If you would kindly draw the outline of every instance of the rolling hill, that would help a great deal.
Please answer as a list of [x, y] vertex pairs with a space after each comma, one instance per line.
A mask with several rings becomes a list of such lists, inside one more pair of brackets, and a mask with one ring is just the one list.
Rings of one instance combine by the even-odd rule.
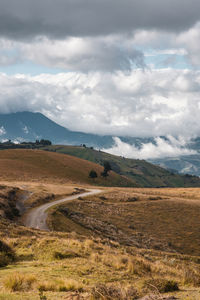
[[125, 159], [127, 158], [112, 155], [101, 151], [97, 151], [91, 148], [84, 147], [72, 146], [51, 145], [43, 148], [45, 150], [66, 154], [81, 158], [92, 162], [98, 164], [102, 165], [104, 161], [109, 161], [111, 165], [113, 171], [130, 179], [134, 181], [138, 186], [143, 187], [200, 187], [200, 180], [198, 177], [187, 175], [181, 175], [173, 173], [169, 171], [158, 166], [156, 166], [143, 160]]
[[[133, 180], [124, 177], [114, 172], [110, 172], [108, 177], [105, 179], [99, 175], [103, 171], [103, 167], [97, 164], [72, 156], [44, 151], [37, 150], [13, 149], [11, 150], [4, 150], [0, 151], [0, 170], [1, 168], [0, 180], [14, 180], [33, 181], [56, 182], [56, 181], [66, 183], [87, 184], [107, 186], [138, 186]], [[89, 172], [93, 169], [98, 173], [98, 178], [94, 179], [89, 178]]]
[[[9, 140], [16, 142], [35, 142], [35, 140], [46, 139], [52, 141], [53, 144], [68, 145], [82, 145], [84, 144], [88, 147], [93, 147], [97, 149], [105, 149], [112, 148], [115, 143], [112, 136], [106, 135], [102, 136], [97, 134], [92, 134], [72, 131], [59, 125], [40, 113], [36, 113], [24, 111], [25, 112], [21, 112], [6, 114], [0, 114], [0, 143]], [[149, 158], [148, 160], [150, 163], [158, 165], [169, 170], [173, 170], [179, 173], [200, 176], [200, 138], [198, 137], [193, 139], [186, 145], [188, 149], [195, 150], [197, 154], [174, 157], [154, 158], [156, 159]], [[149, 144], [147, 143], [155, 144], [155, 141], [153, 137], [144, 138], [140, 137], [135, 137], [119, 136], [120, 140], [125, 143], [132, 145], [140, 151], [142, 145]], [[162, 137], [163, 140], [167, 141], [167, 137]], [[145, 183], [145, 186], [152, 186], [148, 184]], [[178, 185], [183, 185], [183, 182]], [[129, 177], [132, 174], [128, 174]], [[156, 184], [152, 185], [156, 187]]]

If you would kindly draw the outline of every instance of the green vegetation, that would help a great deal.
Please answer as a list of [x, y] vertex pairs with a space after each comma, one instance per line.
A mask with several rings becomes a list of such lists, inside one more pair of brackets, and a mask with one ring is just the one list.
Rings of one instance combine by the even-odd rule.
[[98, 176], [95, 170], [91, 170], [89, 173], [89, 177], [93, 179], [97, 178]]
[[104, 162], [108, 161], [113, 171], [133, 181], [137, 186], [144, 187], [200, 187], [200, 179], [195, 176], [186, 176], [172, 173], [158, 166], [149, 163], [143, 160], [128, 159], [123, 157], [116, 156], [100, 151], [95, 150], [92, 148], [73, 146], [50, 145], [52, 146], [44, 147], [42, 149], [59, 153], [66, 154], [74, 156], [99, 164], [103, 166]]
[[9, 246], [4, 242], [0, 240], [0, 268], [3, 267], [7, 266], [7, 265], [15, 260], [15, 254], [11, 247]]
[[40, 139], [42, 140], [37, 140], [34, 142], [25, 142], [17, 144], [12, 142], [11, 140], [5, 141], [7, 142], [0, 143], [0, 150], [15, 149], [38, 149], [45, 146], [49, 146], [53, 144], [52, 143], [50, 140]]

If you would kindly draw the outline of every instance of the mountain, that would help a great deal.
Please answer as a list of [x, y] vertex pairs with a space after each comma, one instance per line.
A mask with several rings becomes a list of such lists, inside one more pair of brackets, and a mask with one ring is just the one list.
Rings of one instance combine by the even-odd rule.
[[150, 163], [143, 160], [129, 159], [109, 154], [99, 150], [99, 151], [86, 147], [72, 146], [54, 145], [46, 146], [41, 149], [45, 150], [70, 155], [102, 165], [105, 161], [109, 161], [113, 171], [132, 180], [139, 187], [200, 187], [200, 178], [195, 176], [183, 175], [177, 174]]
[[[0, 114], [0, 141], [10, 140], [15, 141], [21, 142], [28, 141], [34, 141], [37, 139], [46, 139], [50, 140], [55, 144], [78, 145], [85, 144], [90, 147], [101, 148], [110, 148], [114, 145], [114, 141], [112, 136], [108, 135], [104, 135], [91, 134], [80, 132], [72, 131], [66, 128], [59, 125], [42, 114], [24, 111], [25, 112], [21, 112], [6, 114]], [[152, 141], [152, 138], [142, 138], [128, 137], [119, 137], [123, 142], [136, 145], [138, 148], [142, 143], [146, 143]]]
[[18, 113], [4, 114], [0, 114], [0, 141], [9, 140], [22, 142], [25, 141], [34, 141], [37, 139], [50, 139], [53, 143], [64, 144], [73, 144], [71, 145], [87, 144], [88, 146], [99, 147], [109, 147], [113, 145], [113, 140], [111, 136], [103, 136], [78, 132], [71, 131], [57, 124], [40, 113], [24, 112], [16, 112]]
[[176, 157], [169, 157], [158, 159], [149, 159], [149, 162], [160, 166], [169, 170], [183, 174], [189, 174], [193, 175], [200, 176], [200, 154], [194, 154], [196, 155], [191, 155]]
[[[107, 135], [103, 136], [99, 135], [72, 131], [57, 124], [42, 114], [38, 113], [27, 112], [21, 112], [6, 114], [0, 114], [0, 142], [7, 140], [11, 140], [15, 142], [34, 141], [37, 139], [46, 139], [51, 140], [53, 144], [74, 145], [79, 145], [84, 144], [89, 147], [100, 149], [112, 148], [115, 143], [112, 136]], [[160, 159], [148, 159], [148, 161], [174, 172], [185, 173], [200, 176], [200, 138], [196, 138], [186, 145], [188, 149], [196, 150], [196, 155], [179, 156], [174, 158], [168, 157]], [[119, 137], [121, 141], [127, 144], [133, 145], [139, 152], [143, 145], [144, 145], [149, 143], [155, 145], [156, 143], [153, 137], [146, 138], [134, 137]], [[167, 137], [161, 137], [162, 139], [167, 141]]]

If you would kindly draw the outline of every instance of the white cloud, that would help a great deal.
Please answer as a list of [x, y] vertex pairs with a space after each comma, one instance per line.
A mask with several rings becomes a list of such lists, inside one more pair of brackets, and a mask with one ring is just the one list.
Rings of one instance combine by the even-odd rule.
[[22, 127], [22, 129], [26, 135], [27, 134], [29, 133], [29, 130], [27, 126], [26, 125]]
[[200, 37], [200, 22], [193, 27], [188, 30], [181, 33], [176, 37], [176, 41], [177, 45], [182, 45], [186, 50], [187, 48], [187, 57], [190, 62], [195, 66], [200, 66], [200, 55], [199, 57], [200, 49], [200, 43], [199, 45]]
[[137, 136], [158, 136], [170, 134], [176, 136], [184, 134], [184, 136], [193, 136], [200, 135], [200, 71], [176, 70], [165, 69], [167, 70], [157, 70], [147, 71], [137, 70], [127, 73], [120, 72], [110, 73], [95, 72], [85, 73], [72, 72], [56, 74], [57, 75], [44, 74], [33, 76], [21, 75], [9, 76], [4, 74], [0, 74], [0, 112], [2, 113], [26, 110], [33, 111], [39, 111], [60, 124], [73, 130], [104, 134]]
[[4, 127], [2, 125], [0, 128], [0, 136], [7, 134], [6, 133], [6, 131]]
[[13, 56], [0, 55], [0, 64], [9, 63], [6, 59], [10, 59], [10, 63], [14, 62], [18, 59], [19, 61], [28, 60], [34, 63], [52, 68], [56, 68], [71, 71], [89, 72], [94, 71], [112, 72], [117, 70], [130, 71], [134, 67], [145, 68], [144, 56], [142, 52], [134, 48], [133, 44], [128, 42], [126, 38], [119, 35], [112, 35], [105, 37], [71, 37], [61, 40], [49, 39], [45, 37], [42, 37], [35, 39], [30, 43], [26, 41], [20, 42], [13, 41], [12, 43], [4, 39], [0, 39], [0, 44], [4, 45], [4, 51], [10, 51], [11, 43], [17, 54]]
[[140, 148], [137, 148], [136, 146], [125, 143], [120, 140], [121, 139], [116, 137], [114, 138], [115, 144], [112, 148], [108, 149], [101, 149], [104, 151], [115, 155], [122, 156], [127, 158], [142, 159], [153, 159], [169, 157], [175, 157], [183, 155], [189, 155], [196, 154], [196, 151], [189, 149], [187, 149], [185, 139], [182, 137], [177, 138], [177, 139], [171, 136], [168, 136], [168, 140], [166, 140], [160, 137], [158, 137], [154, 139], [154, 143], [152, 142], [147, 143], [143, 143]]

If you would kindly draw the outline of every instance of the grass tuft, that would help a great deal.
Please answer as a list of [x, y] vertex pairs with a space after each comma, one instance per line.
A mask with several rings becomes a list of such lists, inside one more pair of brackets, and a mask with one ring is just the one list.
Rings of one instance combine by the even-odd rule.
[[95, 286], [92, 291], [92, 295], [91, 299], [94, 300], [102, 299], [107, 300], [114, 300], [112, 299], [119, 300], [128, 300], [137, 299], [138, 297], [138, 292], [135, 288], [131, 286], [126, 288], [120, 287], [122, 286], [113, 285], [107, 286], [104, 284], [99, 284]]
[[12, 292], [23, 291], [27, 291], [33, 288], [33, 286], [36, 281], [36, 280], [35, 276], [31, 275], [24, 275], [19, 273], [15, 273], [6, 277], [4, 281], [4, 287], [8, 290]]

